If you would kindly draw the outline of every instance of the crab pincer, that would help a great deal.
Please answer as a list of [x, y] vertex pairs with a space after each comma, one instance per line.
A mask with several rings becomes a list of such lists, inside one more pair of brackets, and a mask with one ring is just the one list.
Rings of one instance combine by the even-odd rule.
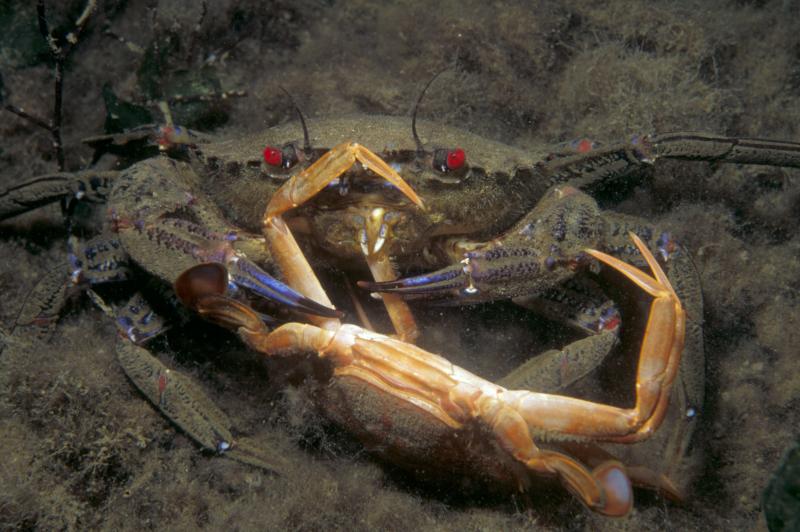
[[[356, 143], [347, 142], [335, 146], [307, 168], [292, 177], [270, 199], [263, 218], [263, 231], [277, 262], [283, 265], [282, 269], [288, 284], [315, 301], [332, 306], [325, 292], [307, 262], [292, 260], [302, 254], [294, 237], [281, 217], [283, 213], [309, 200], [331, 182], [343, 175], [357, 162], [394, 186], [421, 209], [424, 202], [393, 168], [366, 147]], [[391, 298], [386, 301], [394, 324], [402, 324], [401, 336], [412, 338], [416, 336], [416, 327], [405, 302], [398, 298]], [[382, 255], [366, 253], [367, 262], [378, 280], [391, 280], [395, 273], [385, 266], [389, 261]], [[324, 327], [336, 327], [339, 321], [328, 317], [312, 317], [311, 322]]]

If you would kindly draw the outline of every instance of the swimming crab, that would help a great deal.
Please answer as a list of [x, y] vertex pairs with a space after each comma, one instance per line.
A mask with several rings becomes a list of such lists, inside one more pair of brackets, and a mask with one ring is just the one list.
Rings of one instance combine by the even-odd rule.
[[[190, 286], [181, 299], [200, 313], [239, 331], [246, 343], [267, 354], [311, 350], [340, 363], [334, 372], [347, 377], [328, 391], [342, 401], [330, 414], [343, 422], [365, 407], [365, 418], [346, 424], [368, 441], [376, 436], [368, 418], [391, 412], [414, 419], [388, 422], [406, 427], [415, 420], [432, 430], [430, 436], [379, 430], [383, 450], [412, 462], [426, 453], [415, 450], [478, 421], [498, 438], [481, 444], [512, 458], [490, 473], [525, 485], [522, 469], [555, 475], [591, 509], [610, 515], [624, 514], [632, 505], [628, 477], [678, 499], [682, 495], [681, 473], [703, 402], [702, 304], [699, 284], [689, 256], [668, 231], [632, 217], [602, 211], [586, 192], [643, 171], [662, 157], [800, 167], [800, 144], [689, 133], [648, 136], [605, 148], [586, 141], [553, 151], [521, 150], [434, 123], [419, 123], [434, 149], [426, 149], [414, 126], [410, 140], [406, 120], [394, 117], [357, 117], [320, 121], [309, 136], [304, 124], [289, 124], [252, 137], [220, 141], [173, 127], [129, 138], [155, 138], [168, 156], [152, 157], [120, 171], [62, 173], [39, 177], [0, 193], [0, 220], [56, 200], [106, 202], [109, 216], [104, 234], [86, 242], [70, 242], [68, 283], [62, 270], [43, 280], [23, 310], [15, 332], [49, 323], [57, 316], [69, 284], [95, 285], [129, 276], [131, 267], [143, 269], [169, 285]], [[495, 386], [412, 345], [418, 330], [405, 302], [406, 298], [468, 303], [507, 298], [569, 321], [590, 336], [531, 361]], [[116, 350], [124, 371], [152, 403], [202, 446], [268, 469], [270, 458], [232, 437], [227, 420], [196, 386], [149, 355], [140, 345], [164, 328], [139, 294], [120, 308], [109, 307], [90, 289], [97, 303], [115, 318], [123, 334]], [[597, 259], [620, 271], [654, 298], [637, 376], [637, 402], [633, 409], [600, 406], [543, 392], [563, 391], [593, 373], [617, 341], [621, 315], [604, 294]], [[399, 339], [391, 339], [351, 325], [342, 325], [291, 234], [305, 243], [314, 263], [351, 270], [366, 262], [376, 281], [361, 286], [383, 295]], [[225, 293], [242, 288], [303, 315], [313, 326], [292, 322], [268, 334], [263, 313]], [[405, 271], [440, 270], [397, 281], [396, 265]], [[665, 463], [653, 468], [641, 457], [654, 451]], [[632, 443], [650, 436], [648, 444], [598, 447], [597, 442]], [[555, 444], [537, 450], [530, 435]], [[664, 418], [670, 430], [655, 430]], [[116, 138], [91, 141], [115, 144]], [[652, 278], [638, 268], [650, 267]]]

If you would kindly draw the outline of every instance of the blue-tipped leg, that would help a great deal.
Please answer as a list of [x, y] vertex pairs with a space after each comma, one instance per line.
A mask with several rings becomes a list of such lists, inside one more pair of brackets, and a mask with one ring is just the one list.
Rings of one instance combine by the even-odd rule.
[[470, 280], [461, 264], [457, 264], [435, 272], [391, 281], [380, 282], [358, 281], [358, 286], [372, 292], [396, 293], [413, 298], [437, 298], [458, 297], [465, 293], [469, 293]]
[[272, 277], [252, 262], [240, 258], [230, 263], [228, 272], [231, 280], [237, 285], [248, 289], [269, 300], [283, 305], [294, 311], [326, 317], [343, 317], [341, 312], [318, 303], [304, 296], [288, 286]]
[[506, 246], [465, 253], [461, 261], [434, 272], [388, 282], [358, 282], [360, 287], [373, 292], [397, 293], [408, 299], [432, 299], [444, 304], [474, 303], [506, 299], [537, 293], [553, 286], [572, 275], [573, 270], [568, 267], [567, 261], [555, 261], [551, 267], [547, 267], [547, 260], [533, 248]]

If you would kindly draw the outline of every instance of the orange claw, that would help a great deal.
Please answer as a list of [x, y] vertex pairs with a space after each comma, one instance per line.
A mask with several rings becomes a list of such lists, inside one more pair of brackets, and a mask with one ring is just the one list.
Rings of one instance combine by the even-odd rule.
[[334, 147], [312, 164], [299, 173], [293, 176], [274, 194], [269, 203], [264, 218], [265, 223], [289, 210], [298, 206], [314, 196], [335, 179], [345, 173], [356, 162], [360, 162], [364, 166], [396, 187], [415, 204], [422, 208], [424, 204], [422, 200], [397, 172], [378, 156], [362, 145], [350, 142], [345, 142]]
[[647, 437], [661, 424], [669, 403], [669, 392], [673, 382], [677, 375], [684, 345], [685, 327], [685, 313], [678, 297], [664, 272], [650, 251], [637, 235], [631, 232], [630, 236], [653, 272], [653, 277], [649, 276], [637, 268], [604, 253], [594, 250], [586, 250], [590, 255], [616, 269], [654, 298], [652, 304], [643, 342], [636, 376], [637, 398], [633, 411], [636, 412], [634, 425], [639, 425], [634, 433], [609, 439], [621, 443], [639, 441]]
[[632, 266], [596, 250], [586, 250], [589, 254], [613, 267], [654, 297], [640, 352], [636, 380], [636, 402], [633, 408], [621, 408], [568, 397], [510, 389], [505, 395], [506, 401], [521, 413], [531, 427], [545, 433], [555, 433], [605, 442], [630, 443], [645, 439], [657, 429], [663, 419], [668, 404], [671, 387], [677, 374], [684, 344], [685, 314], [681, 304], [665, 275], [647, 247], [634, 235], [630, 235], [654, 272], [654, 278]]

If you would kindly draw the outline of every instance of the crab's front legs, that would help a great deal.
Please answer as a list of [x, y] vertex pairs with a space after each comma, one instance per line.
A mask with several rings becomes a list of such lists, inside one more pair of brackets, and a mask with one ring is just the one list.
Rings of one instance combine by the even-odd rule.
[[[281, 216], [285, 212], [309, 200], [331, 182], [338, 178], [358, 162], [396, 187], [414, 203], [422, 207], [422, 200], [390, 166], [367, 148], [355, 143], [343, 143], [331, 149], [310, 166], [294, 176], [277, 191], [270, 201], [266, 210], [263, 223], [264, 233], [270, 245], [273, 257], [280, 266], [288, 284], [311, 299], [332, 305], [306, 260], [296, 260], [302, 253], [296, 241]], [[385, 252], [388, 228], [382, 209], [374, 209], [369, 216], [361, 236], [361, 243], [368, 265], [377, 281], [394, 280], [396, 276]], [[413, 340], [417, 335], [416, 324], [405, 302], [398, 296], [391, 295], [384, 300], [396, 330], [402, 339]], [[322, 326], [333, 326], [339, 322], [310, 316], [311, 321]]]

